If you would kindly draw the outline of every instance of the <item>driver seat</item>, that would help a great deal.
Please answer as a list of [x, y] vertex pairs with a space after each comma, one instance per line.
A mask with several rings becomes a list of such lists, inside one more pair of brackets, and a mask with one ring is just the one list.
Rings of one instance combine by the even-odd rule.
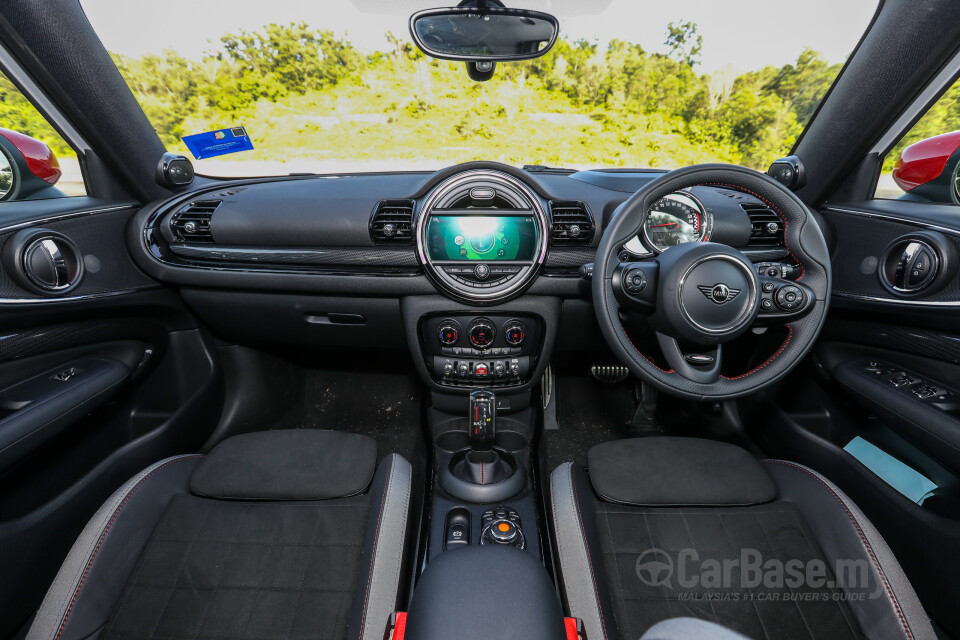
[[637, 639], [659, 622], [676, 618], [694, 618], [714, 622], [751, 638], [936, 638], [933, 628], [903, 570], [876, 529], [844, 493], [823, 476], [804, 466], [783, 460], [757, 460], [743, 448], [711, 440], [673, 437], [649, 437], [603, 443], [588, 453], [589, 473], [571, 463], [561, 464], [551, 475], [551, 512], [560, 577], [568, 615], [581, 619], [590, 640]]

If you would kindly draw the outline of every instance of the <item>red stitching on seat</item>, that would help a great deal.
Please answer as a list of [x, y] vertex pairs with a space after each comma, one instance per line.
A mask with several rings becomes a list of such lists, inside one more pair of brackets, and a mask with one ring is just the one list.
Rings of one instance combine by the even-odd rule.
[[376, 555], [377, 545], [379, 538], [379, 533], [382, 521], [382, 516], [386, 498], [388, 491], [394, 465], [393, 459], [391, 459], [391, 465], [384, 486], [383, 495], [381, 501], [375, 533], [373, 549], [371, 551], [370, 566], [365, 593], [363, 610], [358, 637], [362, 639], [364, 634], [363, 632], [367, 613], [368, 601]]
[[788, 461], [769, 459], [763, 462], [776, 463], [792, 467], [808, 474], [822, 485], [834, 498], [844, 510], [857, 531], [862, 542], [866, 549], [882, 580], [889, 598], [895, 609], [898, 617], [908, 638], [913, 640], [913, 636], [903, 613], [889, 583], [871, 546], [859, 524], [843, 501], [832, 488], [817, 475], [810, 470], [802, 466]]
[[579, 504], [578, 493], [574, 476], [574, 468], [572, 462], [570, 465], [570, 479], [576, 508], [582, 536], [584, 540], [584, 546], [588, 560], [592, 580], [600, 619], [604, 638], [606, 640], [607, 634], [604, 617], [600, 602], [600, 597], [591, 556], [589, 544], [586, 539], [585, 528]]
[[127, 494], [114, 512], [99, 538], [97, 544], [86, 565], [84, 571], [72, 597], [71, 601], [62, 621], [55, 639], [59, 640], [64, 631], [80, 592], [96, 557], [107, 535], [120, 513], [133, 495], [145, 481], [168, 466], [179, 461], [205, 457], [199, 454], [181, 457], [163, 464], [152, 471], [141, 479]]

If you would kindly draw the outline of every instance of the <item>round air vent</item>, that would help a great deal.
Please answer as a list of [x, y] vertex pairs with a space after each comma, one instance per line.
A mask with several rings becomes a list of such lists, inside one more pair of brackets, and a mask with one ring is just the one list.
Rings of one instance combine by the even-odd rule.
[[4, 269], [13, 278], [15, 282], [26, 289], [40, 293], [51, 294], [63, 294], [75, 288], [82, 278], [84, 269], [82, 255], [74, 243], [64, 235], [47, 229], [27, 229], [17, 233], [4, 245], [3, 258]]

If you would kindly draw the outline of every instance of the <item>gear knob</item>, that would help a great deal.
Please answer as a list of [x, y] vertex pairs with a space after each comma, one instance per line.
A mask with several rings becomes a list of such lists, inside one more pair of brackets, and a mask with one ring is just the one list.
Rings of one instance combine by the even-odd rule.
[[470, 442], [474, 449], [486, 449], [491, 446], [495, 436], [496, 424], [496, 397], [492, 391], [482, 390], [472, 391], [469, 400], [469, 413], [468, 418]]

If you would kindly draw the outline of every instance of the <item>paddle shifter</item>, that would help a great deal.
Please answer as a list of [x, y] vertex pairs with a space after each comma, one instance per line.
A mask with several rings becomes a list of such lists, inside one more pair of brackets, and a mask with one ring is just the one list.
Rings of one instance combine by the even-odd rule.
[[496, 398], [494, 392], [486, 390], [476, 390], [471, 393], [469, 399], [469, 432], [471, 447], [475, 450], [489, 450], [495, 437], [496, 423]]

